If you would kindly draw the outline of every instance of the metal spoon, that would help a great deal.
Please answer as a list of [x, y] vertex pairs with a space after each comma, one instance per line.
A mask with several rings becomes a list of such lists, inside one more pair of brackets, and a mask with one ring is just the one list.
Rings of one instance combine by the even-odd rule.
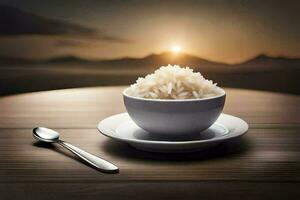
[[38, 140], [41, 141], [51, 143], [57, 143], [64, 147], [83, 160], [87, 163], [103, 172], [108, 173], [118, 173], [119, 170], [118, 167], [111, 163], [107, 161], [89, 153], [84, 151], [77, 147], [63, 141], [59, 139], [59, 133], [51, 129], [46, 128], [42, 127], [37, 127], [33, 129], [33, 137]]

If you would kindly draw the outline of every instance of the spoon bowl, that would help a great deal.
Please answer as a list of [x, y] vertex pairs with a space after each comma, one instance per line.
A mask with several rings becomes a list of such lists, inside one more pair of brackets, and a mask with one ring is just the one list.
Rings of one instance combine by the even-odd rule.
[[54, 143], [52, 142], [57, 142], [59, 139], [59, 133], [51, 129], [46, 128], [42, 127], [37, 127], [33, 129], [33, 137], [38, 140], [40, 141]]

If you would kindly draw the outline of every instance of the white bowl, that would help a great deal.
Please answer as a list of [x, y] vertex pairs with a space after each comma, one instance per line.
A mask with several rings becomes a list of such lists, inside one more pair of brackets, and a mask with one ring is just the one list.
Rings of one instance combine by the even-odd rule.
[[207, 98], [199, 99], [150, 99], [134, 97], [127, 94], [128, 88], [123, 91], [124, 103], [128, 113], [132, 120], [140, 127], [150, 133], [168, 137], [184, 137], [191, 136], [210, 127], [217, 119], [223, 110], [226, 94], [224, 90], [222, 90], [222, 94], [217, 96]]

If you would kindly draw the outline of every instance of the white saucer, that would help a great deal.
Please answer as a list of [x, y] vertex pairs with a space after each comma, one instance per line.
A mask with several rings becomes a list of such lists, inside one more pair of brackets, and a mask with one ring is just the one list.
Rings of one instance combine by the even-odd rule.
[[239, 118], [229, 115], [225, 114], [221, 114], [217, 121], [211, 127], [206, 130], [199, 133], [199, 136], [188, 139], [166, 140], [165, 138], [161, 138], [155, 135], [154, 136], [145, 131], [139, 127], [132, 121], [127, 113], [122, 113], [120, 114], [114, 115], [103, 120], [98, 124], [98, 130], [104, 135], [113, 139], [129, 143], [129, 144], [138, 149], [154, 152], [176, 153], [181, 152], [187, 152], [198, 151], [203, 150], [216, 145], [222, 142], [230, 140], [241, 136], [247, 132], [248, 128], [248, 124], [243, 120]]

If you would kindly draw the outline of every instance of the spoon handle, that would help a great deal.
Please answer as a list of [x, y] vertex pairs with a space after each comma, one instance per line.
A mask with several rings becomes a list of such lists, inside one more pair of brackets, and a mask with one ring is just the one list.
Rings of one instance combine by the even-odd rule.
[[87, 152], [75, 146], [61, 140], [56, 141], [62, 146], [64, 147], [79, 157], [87, 163], [103, 172], [108, 173], [118, 173], [119, 170], [118, 167], [111, 163], [105, 160]]

